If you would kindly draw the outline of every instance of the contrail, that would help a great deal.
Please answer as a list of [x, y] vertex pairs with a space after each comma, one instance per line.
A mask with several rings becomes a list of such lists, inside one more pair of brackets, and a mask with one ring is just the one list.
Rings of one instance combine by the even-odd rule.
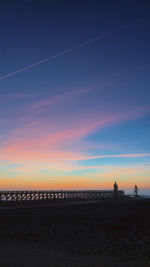
[[32, 68], [36, 67], [36, 66], [44, 63], [63, 55], [78, 49], [79, 48], [83, 47], [96, 41], [104, 38], [108, 36], [118, 32], [131, 26], [139, 22], [144, 19], [146, 17], [139, 19], [131, 22], [131, 23], [121, 26], [118, 28], [111, 31], [105, 33], [94, 38], [84, 42], [72, 47], [72, 48], [67, 49], [62, 51], [58, 53], [53, 56], [48, 57], [42, 60], [36, 62], [27, 66], [21, 68], [13, 72], [12, 72], [0, 77], [0, 80], [3, 80], [8, 78], [17, 74], [25, 71]]

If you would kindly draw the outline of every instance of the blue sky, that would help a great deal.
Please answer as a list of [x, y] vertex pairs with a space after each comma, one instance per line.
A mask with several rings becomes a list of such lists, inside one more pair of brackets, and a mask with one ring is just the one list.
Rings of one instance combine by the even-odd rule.
[[[150, 8], [149, 1], [43, 1], [38, 1], [2, 1], [0, 15], [1, 30], [0, 55], [0, 167], [1, 188], [48, 188], [53, 189], [62, 188], [105, 188], [112, 187], [113, 181], [117, 177], [120, 187], [130, 190], [136, 182], [146, 193], [150, 190], [150, 138], [150, 89], [149, 69], [150, 55], [149, 51], [150, 39], [150, 21], [148, 16]], [[36, 65], [31, 65], [51, 57], [55, 57]]]

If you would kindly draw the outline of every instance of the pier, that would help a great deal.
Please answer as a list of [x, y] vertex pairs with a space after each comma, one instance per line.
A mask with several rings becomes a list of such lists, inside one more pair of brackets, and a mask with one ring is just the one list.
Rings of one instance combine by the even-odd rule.
[[47, 191], [0, 191], [0, 201], [27, 201], [50, 200], [59, 199], [63, 200], [67, 199], [72, 200], [103, 200], [115, 198], [120, 198], [124, 197], [124, 191], [119, 191], [118, 189], [117, 194], [112, 190], [63, 190], [59, 190], [61, 191], [55, 190], [51, 190]]

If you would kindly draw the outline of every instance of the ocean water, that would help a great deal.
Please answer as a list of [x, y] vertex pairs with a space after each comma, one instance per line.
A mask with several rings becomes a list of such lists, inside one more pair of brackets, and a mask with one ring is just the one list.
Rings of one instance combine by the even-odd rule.
[[150, 198], [150, 194], [141, 194], [140, 197], [143, 198]]

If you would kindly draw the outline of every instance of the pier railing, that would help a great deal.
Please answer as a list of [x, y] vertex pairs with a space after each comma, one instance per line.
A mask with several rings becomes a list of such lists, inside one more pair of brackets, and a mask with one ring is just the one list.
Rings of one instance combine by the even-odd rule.
[[60, 200], [66, 199], [73, 200], [71, 199], [78, 200], [99, 200], [104, 199], [102, 200], [117, 198], [115, 197], [120, 198], [124, 197], [124, 191], [117, 191], [117, 193], [112, 190], [66, 190], [68, 191], [62, 190], [59, 191], [53, 190], [49, 191], [0, 191], [0, 201], [20, 201], [43, 200], [47, 200], [62, 199]]

